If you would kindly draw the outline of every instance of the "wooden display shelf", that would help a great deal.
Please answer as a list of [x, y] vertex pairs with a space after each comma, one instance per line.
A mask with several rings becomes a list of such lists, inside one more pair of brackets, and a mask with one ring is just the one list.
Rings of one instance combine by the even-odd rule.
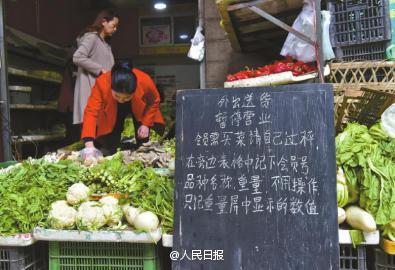
[[57, 105], [43, 105], [25, 104], [11, 104], [10, 107], [11, 109], [20, 110], [57, 110]]
[[8, 74], [24, 77], [38, 80], [55, 83], [60, 83], [63, 81], [59, 78], [55, 78], [43, 75], [36, 74], [31, 71], [23, 70], [15, 68], [9, 67], [8, 68]]
[[65, 59], [47, 55], [37, 54], [27, 51], [22, 48], [15, 47], [11, 45], [7, 45], [7, 52], [12, 53], [35, 60], [47, 63], [61, 67], [65, 67], [66, 63]]
[[65, 138], [65, 134], [53, 134], [49, 135], [28, 135], [12, 136], [12, 139], [14, 143], [22, 143], [35, 142], [39, 142], [52, 141], [61, 140]]
[[221, 23], [224, 29], [227, 33], [232, 47], [235, 51], [250, 52], [254, 52], [258, 51], [263, 52], [262, 49], [281, 49], [283, 43], [288, 33], [277, 26], [251, 10], [247, 7], [254, 6], [266, 12], [276, 16], [280, 20], [287, 25], [291, 25], [303, 7], [303, 0], [271, 0], [261, 1], [263, 0], [245, 2], [239, 1], [217, 0], [217, 7], [222, 19]]

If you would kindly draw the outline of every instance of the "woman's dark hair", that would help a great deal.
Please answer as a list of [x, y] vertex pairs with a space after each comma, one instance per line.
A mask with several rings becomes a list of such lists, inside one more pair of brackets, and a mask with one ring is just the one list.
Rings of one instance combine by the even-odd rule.
[[113, 67], [111, 71], [111, 75], [112, 79], [111, 83], [112, 89], [113, 90], [119, 93], [131, 94], [135, 91], [137, 84], [137, 78], [133, 72], [132, 70], [132, 66], [130, 62], [131, 61], [124, 60], [120, 61], [117, 61], [115, 65]]
[[[102, 22], [104, 21], [109, 22], [115, 18], [118, 18], [119, 20], [119, 15], [114, 12], [113, 10], [109, 9], [105, 10], [102, 10], [97, 16], [94, 22], [89, 26], [84, 29], [79, 35], [79, 37], [82, 37], [85, 33], [89, 32], [93, 32], [100, 33], [100, 32], [103, 28]], [[107, 37], [105, 41], [110, 42], [111, 37]]]

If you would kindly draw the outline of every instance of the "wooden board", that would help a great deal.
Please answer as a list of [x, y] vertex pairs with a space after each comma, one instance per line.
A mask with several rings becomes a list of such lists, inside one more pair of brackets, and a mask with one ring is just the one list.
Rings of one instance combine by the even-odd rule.
[[180, 254], [173, 262], [173, 270], [195, 270], [241, 269], [245, 270], [338, 269], [339, 257], [335, 168], [335, 154], [333, 118], [333, 95], [331, 85], [319, 84], [302, 84], [290, 86], [255, 88], [193, 90], [179, 91], [177, 97], [177, 141], [175, 202], [174, 251]]
[[[266, 44], [268, 39], [273, 43], [278, 43], [283, 44], [288, 33], [244, 6], [245, 4], [254, 5], [268, 13], [275, 16], [287, 24], [291, 26], [303, 6], [303, 0], [271, 0], [245, 1], [239, 1], [217, 0], [217, 8], [222, 19], [221, 24], [226, 32], [232, 47], [235, 51], [251, 52], [255, 52], [268, 47]], [[251, 41], [249, 36], [254, 37]], [[272, 48], [282, 48], [273, 46]]]

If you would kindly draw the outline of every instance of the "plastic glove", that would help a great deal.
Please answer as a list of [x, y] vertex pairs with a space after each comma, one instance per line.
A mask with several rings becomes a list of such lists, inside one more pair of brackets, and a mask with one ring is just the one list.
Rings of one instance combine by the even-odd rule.
[[95, 158], [93, 159], [98, 159], [99, 157], [103, 157], [103, 155], [101, 151], [94, 147], [85, 147], [84, 149], [80, 151], [80, 153], [82, 160], [90, 159]]

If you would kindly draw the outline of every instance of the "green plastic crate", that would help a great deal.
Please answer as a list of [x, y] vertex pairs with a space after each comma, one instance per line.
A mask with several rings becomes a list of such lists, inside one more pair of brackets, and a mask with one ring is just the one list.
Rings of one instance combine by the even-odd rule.
[[117, 243], [97, 242], [49, 242], [49, 270], [99, 270], [110, 269], [121, 270], [125, 269], [132, 270], [160, 270], [156, 247], [154, 244]]

